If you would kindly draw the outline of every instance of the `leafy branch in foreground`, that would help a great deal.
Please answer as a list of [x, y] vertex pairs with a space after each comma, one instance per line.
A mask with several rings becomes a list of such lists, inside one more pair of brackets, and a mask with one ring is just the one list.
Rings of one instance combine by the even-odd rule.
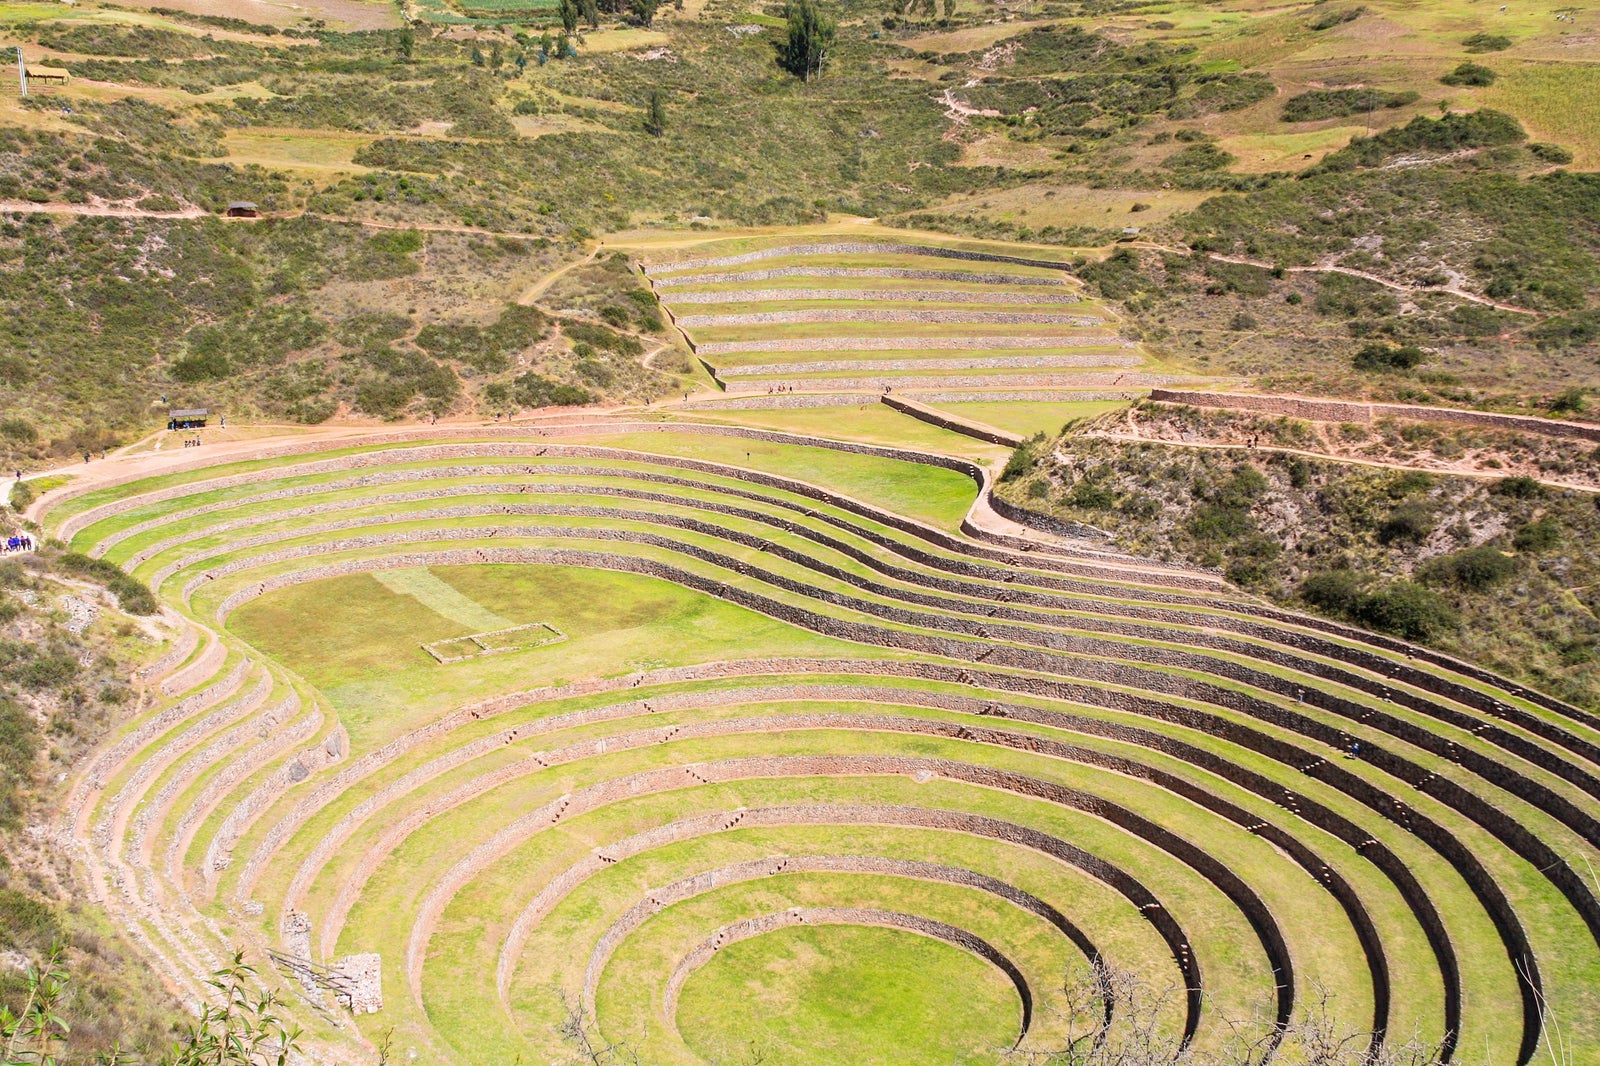
[[[206, 983], [215, 993], [167, 1054], [151, 1066], [285, 1066], [300, 1059], [299, 1030], [279, 1017], [277, 993], [270, 991], [252, 991], [257, 971], [244, 961], [242, 951], [235, 953], [229, 965], [215, 972]], [[28, 967], [24, 1002], [18, 1014], [0, 1005], [0, 1066], [55, 1066], [72, 1030], [60, 1011], [71, 979], [63, 963], [64, 948], [57, 943], [41, 965]], [[95, 1066], [135, 1066], [143, 1060], [115, 1048], [94, 1058]]]

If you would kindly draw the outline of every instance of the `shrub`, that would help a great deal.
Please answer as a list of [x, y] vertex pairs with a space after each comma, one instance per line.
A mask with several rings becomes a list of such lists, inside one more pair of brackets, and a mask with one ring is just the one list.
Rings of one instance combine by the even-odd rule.
[[1566, 165], [1572, 163], [1574, 158], [1572, 152], [1558, 145], [1539, 142], [1535, 142], [1527, 145], [1528, 152], [1542, 162], [1557, 165]]
[[1417, 500], [1403, 503], [1394, 509], [1376, 529], [1377, 540], [1386, 545], [1399, 545], [1418, 544], [1429, 536], [1435, 528], [1434, 509], [1424, 501]]
[[1583, 412], [1587, 406], [1586, 401], [1587, 390], [1581, 387], [1572, 387], [1556, 395], [1549, 404], [1548, 409], [1552, 414], [1571, 414]]
[[1511, 39], [1504, 36], [1480, 32], [1467, 37], [1463, 42], [1466, 51], [1470, 53], [1482, 53], [1503, 51], [1511, 47], [1512, 43]]
[[1111, 487], [1085, 480], [1076, 483], [1066, 497], [1066, 501], [1069, 505], [1091, 510], [1106, 510], [1115, 506], [1116, 496], [1114, 491]]
[[1444, 84], [1456, 87], [1482, 87], [1492, 85], [1498, 77], [1492, 69], [1479, 64], [1468, 61], [1460, 64], [1450, 72], [1439, 79]]
[[1295, 96], [1286, 101], [1280, 117], [1283, 122], [1305, 122], [1342, 117], [1384, 109], [1395, 109], [1417, 102], [1419, 94], [1412, 91], [1390, 92], [1374, 89], [1336, 89], [1332, 90], [1313, 90]]
[[1544, 495], [1544, 486], [1536, 479], [1525, 476], [1511, 476], [1495, 482], [1490, 489], [1493, 494], [1505, 496], [1516, 499], [1532, 499]]
[[1506, 580], [1516, 569], [1515, 560], [1491, 546], [1483, 545], [1436, 558], [1420, 570], [1420, 576], [1429, 584], [1452, 584], [1471, 591], [1484, 591]]
[[1165, 158], [1161, 166], [1175, 173], [1194, 175], [1224, 169], [1236, 162], [1236, 157], [1212, 144], [1201, 143], [1191, 145]]
[[25, 481], [18, 481], [13, 484], [10, 495], [10, 506], [19, 513], [25, 510], [36, 499], [34, 491], [29, 483]]
[[1363, 593], [1367, 580], [1353, 570], [1341, 568], [1313, 573], [1304, 580], [1300, 587], [1301, 597], [1309, 604], [1331, 614], [1346, 616], [1352, 614]]
[[1559, 546], [1562, 540], [1562, 527], [1558, 521], [1548, 516], [1524, 525], [1516, 531], [1512, 543], [1518, 551], [1534, 553], [1550, 550]]
[[1352, 360], [1354, 367], [1359, 370], [1374, 372], [1392, 372], [1410, 370], [1425, 361], [1426, 355], [1420, 348], [1413, 346], [1395, 346], [1374, 341], [1365, 345], [1357, 351]]
[[129, 614], [146, 615], [155, 613], [158, 608], [156, 601], [148, 586], [127, 574], [115, 564], [103, 559], [93, 559], [80, 553], [72, 552], [62, 555], [58, 563], [64, 571], [101, 582], [116, 595], [120, 607]]
[[1354, 620], [1373, 629], [1393, 634], [1407, 639], [1426, 640], [1457, 626], [1460, 621], [1450, 604], [1439, 594], [1409, 581], [1398, 581], [1361, 596], [1352, 613]]
[[513, 397], [520, 406], [534, 408], [554, 406], [581, 406], [596, 402], [597, 397], [588, 390], [578, 386], [560, 383], [530, 371], [521, 375], [513, 381]]
[[11, 417], [0, 421], [0, 435], [10, 440], [25, 444], [35, 443], [38, 439], [37, 429], [25, 419], [18, 417]]
[[1354, 20], [1361, 16], [1366, 10], [1364, 6], [1350, 8], [1334, 9], [1314, 15], [1307, 23], [1309, 29], [1320, 32]]

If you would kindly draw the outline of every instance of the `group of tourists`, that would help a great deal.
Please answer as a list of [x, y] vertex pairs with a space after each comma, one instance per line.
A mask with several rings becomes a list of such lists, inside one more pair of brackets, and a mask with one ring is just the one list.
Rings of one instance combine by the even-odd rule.
[[19, 552], [30, 552], [36, 550], [36, 543], [29, 533], [24, 532], [10, 535], [5, 539], [3, 548], [0, 553], [7, 554], [13, 554]]

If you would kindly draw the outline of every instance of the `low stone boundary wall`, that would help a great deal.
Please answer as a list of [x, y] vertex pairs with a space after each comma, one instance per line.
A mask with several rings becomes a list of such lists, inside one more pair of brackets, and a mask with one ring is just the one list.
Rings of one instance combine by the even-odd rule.
[[697, 343], [696, 352], [702, 355], [715, 355], [742, 352], [945, 350], [1015, 350], [1082, 347], [1135, 348], [1134, 343], [1107, 334], [1087, 335], [1064, 335], [1021, 335], [966, 337], [960, 336], [842, 337], [792, 338], [769, 340], [751, 340]]
[[920, 421], [987, 442], [1014, 448], [1022, 444], [1023, 438], [1019, 435], [970, 422], [957, 416], [936, 411], [904, 398], [885, 393], [880, 397], [883, 404]]
[[1044, 287], [1060, 287], [1064, 280], [1030, 275], [999, 274], [952, 270], [922, 270], [906, 268], [828, 267], [806, 267], [793, 266], [737, 272], [707, 273], [653, 277], [651, 282], [658, 290], [688, 285], [755, 282], [795, 277], [816, 278], [869, 278], [961, 282], [975, 284]]
[[773, 247], [734, 255], [683, 260], [645, 267], [651, 273], [661, 272], [676, 273], [713, 267], [736, 266], [773, 258], [815, 255], [871, 255], [875, 254], [916, 255], [965, 261], [988, 262], [1047, 268], [1070, 273], [1070, 264], [1064, 262], [909, 243], [835, 241]]
[[829, 360], [810, 362], [729, 365], [716, 368], [717, 376], [724, 378], [784, 374], [804, 374], [846, 371], [871, 372], [897, 371], [1074, 367], [1134, 367], [1142, 364], [1143, 360], [1137, 356], [1119, 355], [1058, 355], [966, 358], [954, 359], [939, 358], [880, 360]]
[[704, 305], [764, 302], [836, 300], [849, 301], [1006, 305], [1081, 304], [1086, 301], [1074, 292], [1033, 293], [1029, 294], [998, 291], [796, 288], [780, 289], [749, 289], [675, 293], [669, 299], [679, 305]]
[[1151, 393], [1151, 400], [1192, 406], [1243, 410], [1312, 421], [1369, 423], [1385, 417], [1411, 421], [1437, 422], [1600, 442], [1600, 425], [1492, 412], [1393, 404], [1319, 400], [1289, 396], [1175, 391], [1158, 388]]

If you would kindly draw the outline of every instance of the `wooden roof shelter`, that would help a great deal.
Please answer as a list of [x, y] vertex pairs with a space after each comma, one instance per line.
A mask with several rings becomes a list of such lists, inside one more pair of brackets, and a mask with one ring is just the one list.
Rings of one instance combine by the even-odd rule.
[[70, 72], [65, 68], [36, 65], [31, 63], [26, 65], [26, 75], [29, 82], [36, 82], [43, 84], [67, 85], [70, 81]]

